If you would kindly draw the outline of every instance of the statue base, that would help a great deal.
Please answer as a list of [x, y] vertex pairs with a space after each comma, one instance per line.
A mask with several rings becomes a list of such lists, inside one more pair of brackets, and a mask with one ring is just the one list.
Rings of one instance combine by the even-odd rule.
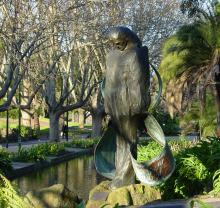
[[89, 195], [89, 199], [87, 203], [86, 208], [98, 208], [104, 206], [109, 208], [113, 207], [117, 204], [120, 206], [145, 205], [144, 204], [157, 200], [161, 200], [161, 195], [159, 191], [153, 187], [147, 186], [149, 185], [138, 184], [134, 184], [127, 186], [121, 187], [117, 189], [113, 190], [108, 189], [108, 185], [110, 181], [104, 181], [95, 187], [91, 190]]

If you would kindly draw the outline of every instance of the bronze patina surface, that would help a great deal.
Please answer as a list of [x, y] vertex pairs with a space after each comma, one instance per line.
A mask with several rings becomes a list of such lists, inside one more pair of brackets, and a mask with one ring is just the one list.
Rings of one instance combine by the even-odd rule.
[[[95, 163], [97, 171], [104, 176], [111, 179], [110, 188], [114, 189], [123, 186], [135, 183], [135, 175], [140, 176], [139, 180], [154, 185], [153, 181], [160, 181], [170, 175], [174, 168], [174, 162], [172, 159], [172, 154], [166, 142], [164, 137], [158, 137], [156, 132], [151, 135], [156, 135], [156, 139], [164, 148], [162, 155], [149, 163], [147, 163], [147, 166], [137, 163], [137, 143], [138, 141], [137, 130], [141, 128], [146, 128], [156, 125], [156, 131], [159, 129], [158, 124], [154, 119], [150, 119], [148, 110], [151, 103], [150, 88], [150, 69], [148, 57], [148, 48], [142, 45], [141, 41], [135, 33], [126, 27], [114, 27], [108, 32], [107, 37], [109, 41], [113, 45], [113, 49], [109, 51], [106, 57], [106, 67], [105, 84], [103, 92], [104, 96], [104, 104], [106, 113], [111, 117], [111, 122], [107, 130], [98, 144], [95, 151]], [[158, 174], [154, 172], [159, 170]], [[156, 73], [157, 77], [160, 74]], [[150, 120], [151, 122], [146, 122]]]

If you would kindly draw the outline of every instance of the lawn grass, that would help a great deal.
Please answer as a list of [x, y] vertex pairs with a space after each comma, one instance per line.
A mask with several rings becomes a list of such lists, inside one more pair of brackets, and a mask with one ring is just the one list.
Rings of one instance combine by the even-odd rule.
[[49, 135], [49, 128], [47, 127], [43, 127], [45, 128], [40, 128], [39, 137], [47, 135]]
[[[78, 124], [80, 123], [76, 122], [69, 121], [68, 124], [69, 127], [77, 127], [80, 125]], [[49, 118], [46, 118], [40, 117], [40, 121], [44, 122], [48, 122], [48, 126], [49, 124]], [[89, 124], [85, 124], [85, 127], [90, 127], [93, 125]]]
[[[6, 129], [6, 123], [3, 123], [1, 120], [0, 122], [0, 129]], [[18, 125], [19, 124], [9, 124], [9, 128], [16, 128]]]
[[[41, 128], [40, 126], [41, 130], [43, 130], [49, 128], [49, 122], [49, 118], [46, 118], [40, 117], [40, 122], [47, 122], [48, 124], [48, 125], [42, 124], [41, 123]], [[18, 121], [16, 120], [10, 121], [11, 119], [9, 121], [9, 128], [16, 128], [18, 125]], [[0, 118], [0, 128], [2, 129], [6, 128], [6, 119], [4, 118]], [[69, 121], [68, 124], [69, 127], [78, 127], [79, 125], [79, 123], [75, 122], [73, 122]], [[85, 127], [91, 127], [91, 124], [85, 124]]]
[[[69, 122], [68, 124], [70, 129], [69, 130], [69, 137], [72, 138], [76, 136], [76, 135], [83, 134], [90, 134], [91, 130], [85, 129], [81, 129], [79, 128], [79, 124], [75, 122]], [[48, 137], [49, 135], [49, 119], [47, 118], [40, 117], [40, 129], [38, 137], [40, 138], [43, 137]], [[6, 119], [4, 118], [0, 118], [0, 130], [2, 134], [3, 138], [5, 136], [6, 128]], [[10, 119], [9, 122], [9, 128], [11, 132], [11, 129], [14, 129], [18, 127], [18, 123], [17, 119]], [[85, 127], [91, 127], [91, 125], [85, 125]]]

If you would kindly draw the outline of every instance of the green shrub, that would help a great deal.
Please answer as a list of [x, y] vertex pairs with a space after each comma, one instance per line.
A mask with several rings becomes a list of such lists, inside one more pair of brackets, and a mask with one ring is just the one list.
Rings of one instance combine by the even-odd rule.
[[45, 160], [46, 158], [47, 153], [44, 148], [40, 147], [42, 146], [36, 145], [38, 146], [33, 146], [29, 149], [27, 150], [28, 154], [28, 159], [31, 161], [36, 161], [36, 162]]
[[179, 174], [184, 177], [187, 177], [189, 180], [194, 181], [202, 181], [207, 179], [208, 176], [209, 178], [209, 172], [207, 168], [204, 165], [199, 159], [198, 157], [192, 154], [188, 154], [184, 157], [179, 159], [179, 164], [177, 165], [181, 166], [177, 168], [179, 168]]
[[14, 162], [18, 161], [27, 162], [29, 161], [29, 154], [27, 149], [21, 148], [17, 151], [19, 152], [13, 153], [12, 154], [12, 161], [16, 161]]
[[[22, 139], [23, 140], [36, 139], [38, 138], [37, 131], [38, 130], [35, 130], [30, 127], [21, 125], [20, 131], [20, 135]], [[12, 129], [10, 135], [9, 133], [9, 138], [10, 140], [14, 140], [18, 138], [19, 134], [19, 128], [17, 125], [17, 127]]]
[[[19, 115], [19, 110], [17, 109], [13, 109], [9, 110], [9, 118], [14, 119], [18, 119]], [[2, 112], [0, 112], [0, 117], [2, 118], [6, 118], [7, 114], [6, 115], [6, 111]]]
[[31, 137], [31, 132], [32, 134], [31, 130], [32, 131], [31, 127], [23, 126], [21, 126], [20, 132], [20, 136], [24, 138], [28, 138]]
[[73, 139], [72, 141], [65, 144], [66, 147], [71, 147], [86, 148], [90, 148], [94, 146], [94, 145], [98, 143], [99, 139], [100, 138], [91, 138], [89, 139]]
[[0, 171], [3, 171], [1, 172], [6, 173], [7, 171], [12, 169], [12, 165], [10, 153], [5, 150], [2, 148], [0, 148]]
[[47, 147], [46, 145], [47, 149], [48, 155], [57, 155], [64, 152], [65, 150], [65, 148], [64, 143], [51, 143], [53, 144], [49, 144]]
[[216, 171], [213, 176], [213, 189], [210, 193], [215, 195], [219, 193], [220, 193], [220, 169]]
[[[220, 192], [220, 182], [218, 169], [220, 169], [220, 139], [213, 137], [208, 137], [208, 138], [197, 143], [187, 141], [183, 140], [169, 142], [175, 158], [176, 164], [176, 168], [174, 172], [170, 178], [158, 187], [161, 191], [163, 199], [167, 200], [177, 198], [188, 198], [198, 194], [203, 194], [204, 192], [208, 192], [212, 190], [214, 185], [215, 194], [219, 190]], [[155, 144], [154, 140], [144, 147], [139, 147], [138, 160], [141, 161], [148, 160], [155, 156], [159, 154], [161, 150], [159, 146]]]
[[46, 159], [46, 156], [55, 155], [59, 155], [64, 153], [65, 151], [65, 146], [67, 147], [71, 147], [88, 148], [93, 147], [98, 141], [98, 139], [78, 139], [70, 142], [62, 143], [47, 143], [35, 145], [28, 149], [21, 148], [17, 153], [13, 154], [13, 161], [25, 161], [23, 162], [32, 161], [42, 161]]
[[158, 108], [157, 110], [153, 112], [153, 115], [159, 123], [164, 132], [165, 135], [176, 135], [178, 134], [180, 130], [179, 126], [179, 122], [177, 118], [178, 117], [171, 118], [171, 117], [168, 112], [165, 112], [162, 108]]
[[161, 153], [162, 149], [161, 145], [160, 145], [154, 141], [150, 142], [147, 143], [149, 144], [144, 145], [143, 141], [141, 144], [142, 145], [138, 145], [138, 161], [140, 162], [144, 161], [149, 160], [158, 155]]
[[36, 161], [34, 162], [42, 161], [46, 159], [46, 156], [53, 155], [57, 155], [63, 153], [65, 150], [64, 144], [62, 143], [45, 143], [43, 144], [35, 145], [28, 149], [21, 148], [18, 152], [13, 155], [13, 161], [22, 161], [26, 162], [29, 161]]
[[198, 199], [193, 199], [191, 200], [190, 201], [190, 208], [198, 207], [201, 208], [215, 208], [213, 206], [202, 201]]
[[16, 128], [12, 128], [10, 131], [9, 135], [8, 136], [9, 140], [12, 141], [16, 141], [18, 139], [19, 133], [18, 129]]
[[198, 143], [190, 141], [186, 138], [182, 137], [181, 136], [179, 140], [170, 140], [169, 143], [170, 146], [172, 151], [173, 151], [174, 154], [178, 153], [183, 150], [186, 149], [190, 148], [196, 145]]
[[[33, 138], [31, 139], [35, 138], [36, 140], [37, 137], [36, 130], [35, 130], [30, 127], [21, 125], [23, 126], [21, 126], [21, 130], [20, 134], [22, 138], [26, 139], [26, 138], [28, 139]], [[18, 130], [18, 127], [17, 128]]]

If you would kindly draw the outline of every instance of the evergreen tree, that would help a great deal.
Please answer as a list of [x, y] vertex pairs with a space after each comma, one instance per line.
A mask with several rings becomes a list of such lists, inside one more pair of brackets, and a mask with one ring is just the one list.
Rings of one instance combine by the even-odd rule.
[[162, 50], [163, 58], [160, 67], [161, 75], [165, 85], [165, 97], [168, 104], [168, 111], [172, 114], [178, 111], [181, 113], [191, 104], [196, 95], [199, 95], [201, 113], [202, 115], [205, 104], [206, 87], [209, 86], [214, 90], [217, 109], [217, 135], [220, 136], [220, 3], [216, 1], [212, 1], [209, 7], [200, 6], [202, 1], [190, 1], [184, 0], [182, 6], [182, 10], [187, 11], [190, 16], [195, 15], [196, 17], [192, 23], [181, 27], [178, 31], [165, 42]]

